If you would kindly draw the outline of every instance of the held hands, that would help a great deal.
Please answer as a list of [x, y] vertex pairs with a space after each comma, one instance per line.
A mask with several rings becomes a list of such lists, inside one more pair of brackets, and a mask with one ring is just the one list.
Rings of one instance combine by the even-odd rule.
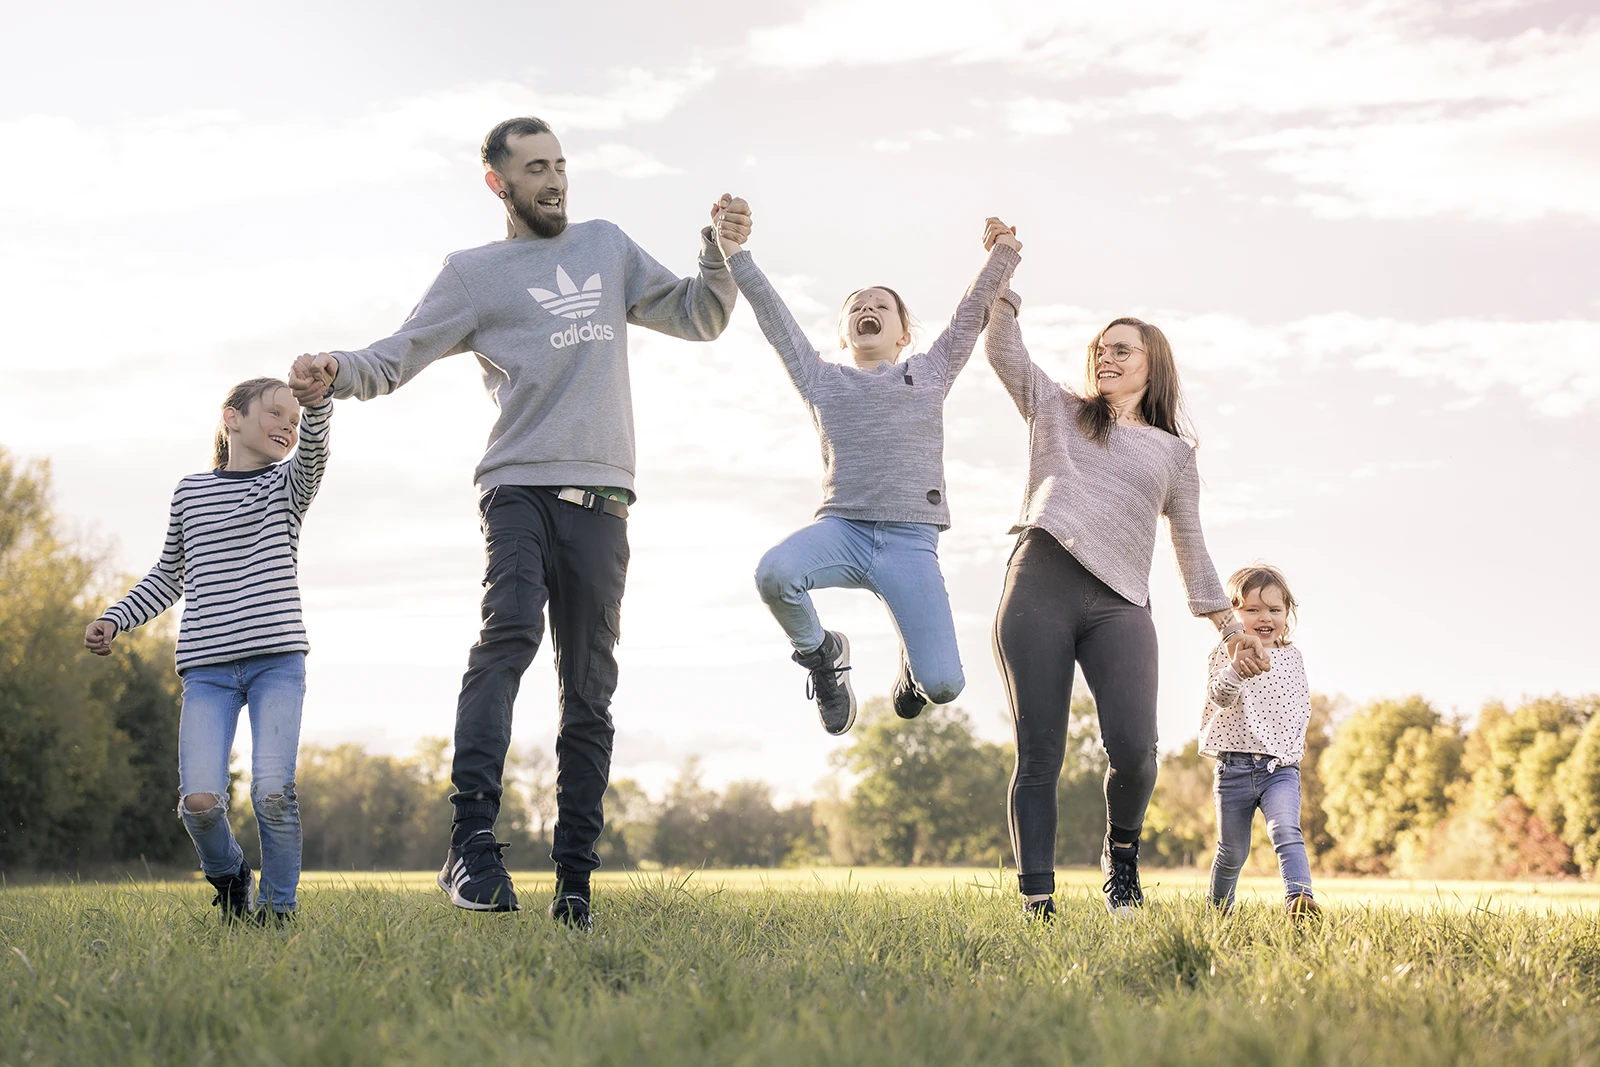
[[338, 369], [338, 360], [329, 353], [310, 354], [303, 354], [294, 361], [288, 376], [288, 385], [301, 405], [316, 403], [322, 400], [331, 386]]
[[1009, 227], [999, 219], [995, 217], [988, 217], [986, 221], [983, 243], [985, 251], [990, 251], [997, 243], [1011, 248], [1020, 253], [1022, 246], [1021, 242], [1017, 239], [1015, 227]]
[[725, 259], [740, 251], [750, 235], [752, 226], [752, 215], [747, 200], [724, 193], [717, 203], [712, 206], [711, 213], [714, 234], [719, 248]]
[[100, 656], [108, 656], [111, 651], [111, 645], [117, 633], [116, 626], [109, 621], [101, 619], [91, 623], [85, 631], [84, 640], [85, 647], [94, 654]]
[[1250, 678], [1271, 670], [1270, 658], [1259, 637], [1252, 633], [1245, 632], [1236, 635], [1228, 640], [1226, 649], [1231, 658], [1231, 665], [1241, 678]]

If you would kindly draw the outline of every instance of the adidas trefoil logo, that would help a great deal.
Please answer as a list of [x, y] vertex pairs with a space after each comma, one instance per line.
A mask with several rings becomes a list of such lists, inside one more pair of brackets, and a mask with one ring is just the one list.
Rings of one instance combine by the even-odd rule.
[[559, 293], [539, 288], [531, 288], [527, 290], [544, 309], [562, 317], [575, 320], [590, 317], [601, 301], [602, 285], [601, 276], [597, 273], [589, 277], [580, 290], [560, 265], [556, 266], [556, 281]]

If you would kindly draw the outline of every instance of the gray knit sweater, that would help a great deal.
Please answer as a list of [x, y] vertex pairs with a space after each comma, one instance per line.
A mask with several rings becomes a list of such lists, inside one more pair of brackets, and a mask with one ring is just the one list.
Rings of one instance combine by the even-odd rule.
[[951, 525], [943, 469], [943, 401], [976, 345], [990, 309], [1021, 258], [1015, 250], [997, 245], [957, 308], [949, 324], [928, 351], [867, 371], [825, 360], [810, 343], [747, 250], [730, 257], [729, 268], [812, 417], [820, 439], [824, 472], [822, 502], [815, 516], [837, 516], [853, 520], [926, 523], [945, 529]]
[[1115, 426], [1106, 447], [1093, 442], [1077, 428], [1076, 414], [1083, 401], [1032, 362], [1023, 343], [1017, 319], [1021, 300], [1011, 291], [995, 302], [985, 343], [987, 358], [1030, 426], [1030, 456], [1027, 487], [1020, 519], [1011, 532], [1037, 527], [1051, 534], [1088, 570], [1118, 594], [1140, 607], [1149, 603], [1148, 584], [1159, 516], [1165, 514], [1191, 612], [1197, 616], [1231, 608], [1205, 546], [1198, 509], [1200, 483], [1193, 448], [1180, 438], [1154, 427]]

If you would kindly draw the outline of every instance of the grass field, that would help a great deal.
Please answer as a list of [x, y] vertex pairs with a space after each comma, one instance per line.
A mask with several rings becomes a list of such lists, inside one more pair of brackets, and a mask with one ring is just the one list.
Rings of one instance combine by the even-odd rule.
[[[466, 1064], [1176, 1064], [1197, 1063], [1600, 1064], [1600, 885], [1416, 884], [1354, 880], [1318, 882], [1329, 913], [1319, 926], [1294, 929], [1278, 910], [1276, 879], [1250, 879], [1240, 913], [1222, 918], [1204, 906], [1198, 872], [1147, 871], [1152, 904], [1134, 920], [1113, 921], [1095, 899], [1096, 873], [1064, 873], [1059, 920], [1046, 928], [1024, 923], [996, 872], [967, 870], [718, 872], [604, 877], [596, 884], [597, 931], [587, 936], [554, 926], [536, 906], [516, 915], [474, 916], [453, 910], [425, 875], [308, 875], [300, 923], [288, 930], [230, 929], [217, 923], [207, 886], [189, 881], [0, 888], [0, 1063]], [[530, 874], [518, 880], [528, 905], [542, 905], [548, 882]]]

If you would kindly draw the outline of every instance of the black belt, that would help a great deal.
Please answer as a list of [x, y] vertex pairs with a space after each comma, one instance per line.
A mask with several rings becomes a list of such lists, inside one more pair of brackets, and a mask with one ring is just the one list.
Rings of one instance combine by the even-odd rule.
[[576, 487], [565, 487], [551, 490], [561, 500], [578, 505], [587, 509], [601, 512], [625, 519], [628, 514], [628, 506], [623, 502]]

